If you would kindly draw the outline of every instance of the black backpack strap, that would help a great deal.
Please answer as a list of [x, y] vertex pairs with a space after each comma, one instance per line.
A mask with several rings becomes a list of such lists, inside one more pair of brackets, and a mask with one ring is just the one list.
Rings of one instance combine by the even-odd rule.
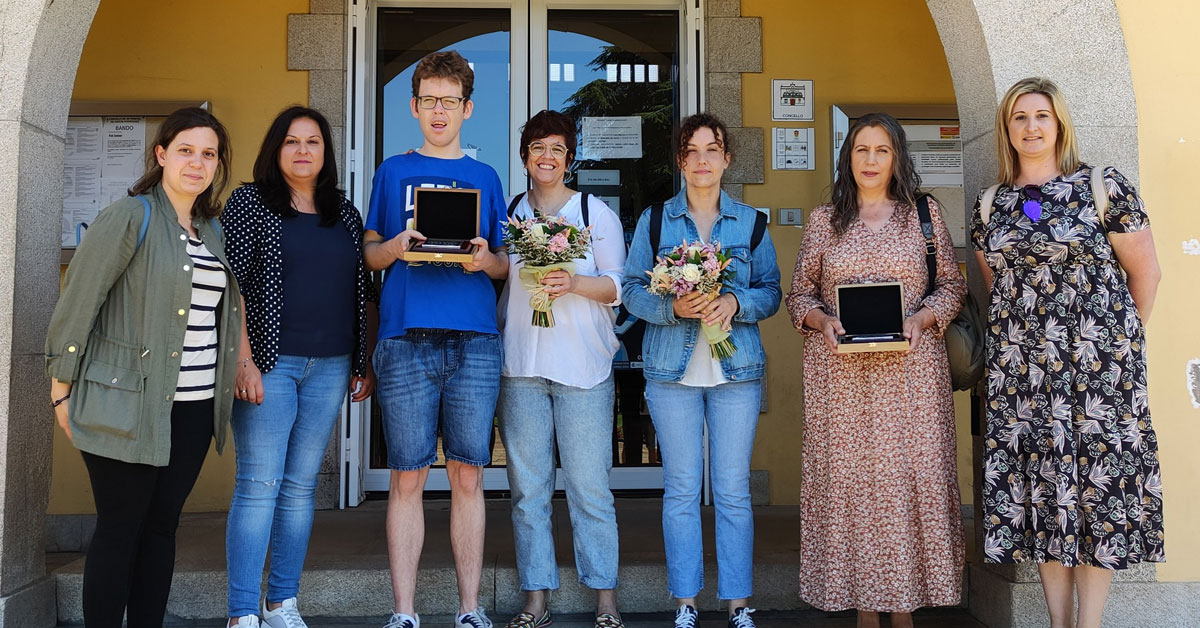
[[917, 211], [923, 236], [925, 240], [925, 258], [928, 276], [927, 287], [925, 292], [926, 296], [933, 292], [935, 286], [937, 272], [936, 247], [929, 203], [930, 195], [924, 194], [917, 199]]
[[521, 192], [513, 197], [513, 199], [511, 200], [507, 210], [507, 215], [510, 219], [514, 216], [516, 208], [520, 202], [525, 196], [526, 192]]
[[766, 231], [768, 219], [768, 214], [756, 210], [756, 215], [755, 222], [752, 233], [750, 243], [751, 253], [755, 250], [762, 241]]
[[651, 268], [654, 264], [661, 237], [663, 214], [663, 203], [656, 203], [651, 206], [649, 229], [649, 236], [652, 260], [651, 261]]
[[581, 203], [581, 208], [583, 227], [586, 228], [590, 225], [589, 206], [589, 201], [590, 193], [583, 192]]

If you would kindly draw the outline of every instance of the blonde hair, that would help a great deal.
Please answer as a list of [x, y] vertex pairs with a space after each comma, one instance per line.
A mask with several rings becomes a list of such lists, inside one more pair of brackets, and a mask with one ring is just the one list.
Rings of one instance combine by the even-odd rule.
[[1042, 94], [1050, 100], [1054, 114], [1058, 123], [1058, 135], [1056, 143], [1056, 157], [1059, 170], [1064, 174], [1069, 174], [1075, 171], [1080, 165], [1075, 129], [1064, 96], [1058, 86], [1048, 78], [1030, 77], [1019, 81], [1009, 88], [1002, 100], [996, 114], [995, 133], [997, 148], [997, 160], [1000, 182], [1010, 186], [1014, 184], [1017, 176], [1019, 163], [1008, 133], [1008, 120], [1018, 98], [1027, 94]]

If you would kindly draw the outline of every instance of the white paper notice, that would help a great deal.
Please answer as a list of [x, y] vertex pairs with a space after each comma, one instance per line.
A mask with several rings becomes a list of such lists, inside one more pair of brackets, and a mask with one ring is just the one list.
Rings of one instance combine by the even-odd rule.
[[959, 125], [938, 125], [904, 125], [909, 150], [917, 172], [921, 176], [924, 187], [963, 187], [963, 177], [962, 143]]
[[104, 159], [102, 176], [106, 178], [129, 178], [139, 176], [143, 171], [143, 160], [145, 153], [145, 120], [141, 117], [106, 117], [104, 121]]
[[815, 170], [814, 157], [814, 128], [773, 128], [773, 170]]
[[783, 79], [772, 79], [772, 120], [779, 121], [814, 121], [813, 80]]
[[69, 119], [65, 136], [64, 159], [69, 162], [76, 161], [89, 161], [100, 159], [102, 148], [101, 133], [102, 121], [101, 117], [78, 117]]
[[642, 158], [642, 120], [640, 116], [620, 116], [618, 117], [584, 117], [582, 124], [582, 140], [579, 148], [580, 160], [596, 160], [620, 158]]

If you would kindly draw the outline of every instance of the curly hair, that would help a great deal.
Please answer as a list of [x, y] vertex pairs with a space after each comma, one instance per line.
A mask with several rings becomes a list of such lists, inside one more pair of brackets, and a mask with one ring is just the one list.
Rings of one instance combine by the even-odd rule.
[[677, 161], [681, 167], [686, 159], [687, 147], [688, 143], [699, 129], [707, 127], [712, 131], [718, 143], [723, 147], [725, 154], [732, 156], [733, 152], [732, 142], [725, 124], [718, 118], [711, 114], [703, 112], [686, 117], [681, 121], [676, 141]]

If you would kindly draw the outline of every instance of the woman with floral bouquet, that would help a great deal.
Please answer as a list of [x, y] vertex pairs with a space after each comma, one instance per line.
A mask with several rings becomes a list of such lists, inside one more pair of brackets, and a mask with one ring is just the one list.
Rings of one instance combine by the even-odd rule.
[[[696, 628], [695, 598], [702, 588], [702, 554], [700, 504], [703, 473], [703, 432], [707, 423], [716, 523], [718, 598], [728, 601], [730, 628], [754, 628], [751, 614], [753, 526], [749, 487], [750, 461], [760, 403], [765, 356], [757, 324], [775, 313], [781, 303], [780, 278], [774, 247], [757, 210], [731, 199], [719, 186], [732, 157], [726, 126], [714, 116], [702, 113], [685, 118], [680, 125], [677, 160], [686, 183], [684, 190], [661, 206], [646, 210], [638, 222], [626, 265], [622, 297], [629, 312], [647, 322], [643, 350], [647, 402], [658, 436], [664, 471], [663, 525], [670, 594], [679, 602], [674, 624], [679, 628]], [[677, 271], [680, 282], [663, 283], [674, 272], [665, 268], [680, 261], [695, 268]], [[704, 262], [715, 259], [720, 269], [704, 268]]]
[[614, 306], [619, 303], [625, 249], [621, 221], [605, 203], [567, 188], [563, 182], [576, 150], [576, 126], [572, 117], [547, 109], [534, 116], [522, 130], [520, 154], [533, 184], [531, 189], [510, 201], [510, 222], [505, 240], [509, 245], [510, 275], [498, 305], [505, 353], [499, 400], [500, 432], [508, 456], [507, 470], [512, 497], [512, 515], [519, 576], [527, 600], [523, 610], [509, 621], [508, 628], [540, 628], [549, 624], [548, 592], [558, 588], [558, 571], [550, 523], [551, 503], [555, 482], [555, 443], [560, 453], [580, 584], [597, 591], [596, 628], [622, 628], [616, 602], [618, 537], [614, 504], [608, 478], [612, 463], [611, 440], [614, 394], [611, 362], [619, 345], [614, 332]]

